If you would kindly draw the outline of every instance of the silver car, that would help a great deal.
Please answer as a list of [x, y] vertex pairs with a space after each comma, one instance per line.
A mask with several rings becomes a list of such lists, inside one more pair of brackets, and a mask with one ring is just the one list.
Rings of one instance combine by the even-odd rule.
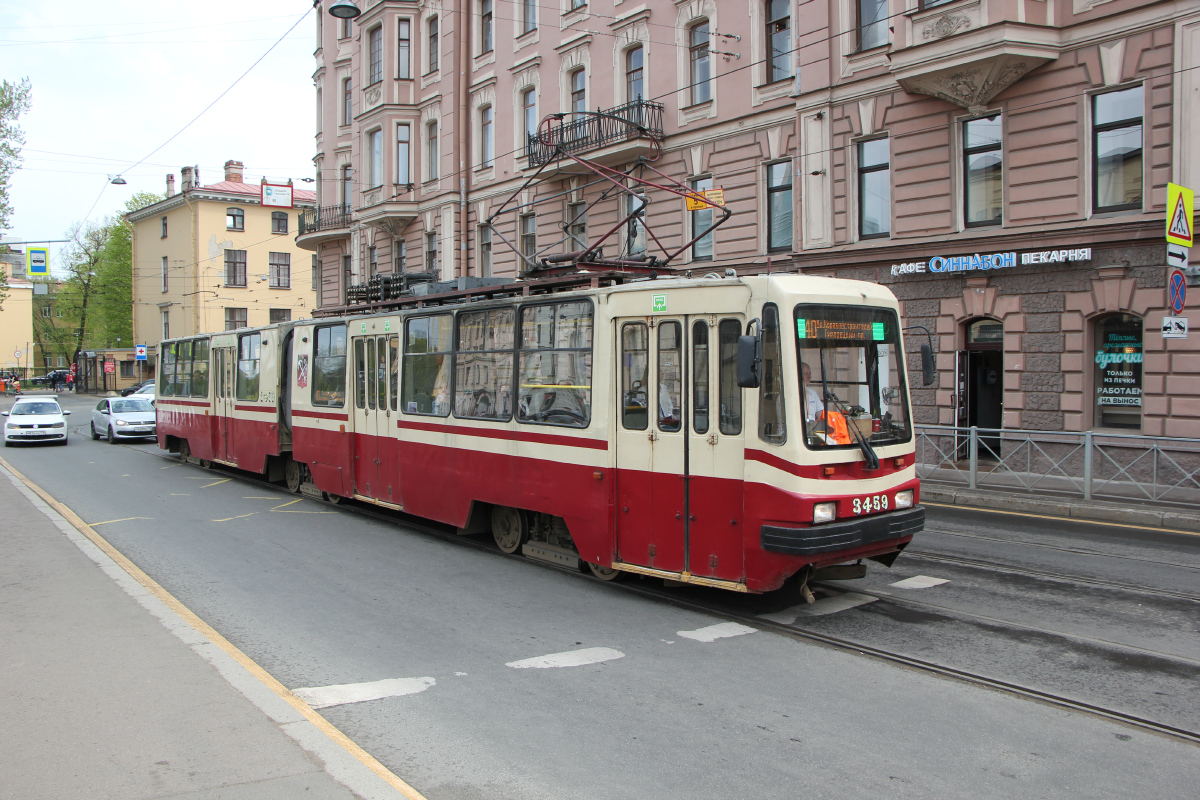
[[17, 399], [9, 411], [3, 412], [5, 418], [3, 435], [5, 446], [24, 442], [53, 441], [63, 445], [69, 444], [65, 418], [71, 412], [62, 410], [54, 397], [28, 396]]
[[156, 423], [154, 407], [147, 400], [134, 394], [127, 397], [106, 398], [100, 401], [92, 410], [91, 435], [95, 441], [106, 435], [109, 444], [115, 444], [119, 439], [136, 438], [152, 438], [156, 436]]

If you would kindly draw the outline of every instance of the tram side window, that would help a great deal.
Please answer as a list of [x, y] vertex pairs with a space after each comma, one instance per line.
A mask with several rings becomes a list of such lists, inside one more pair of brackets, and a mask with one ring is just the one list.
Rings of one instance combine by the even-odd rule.
[[398, 409], [399, 367], [399, 336], [393, 335], [388, 338], [388, 347], [389, 359], [387, 369], [387, 373], [390, 377], [390, 386], [389, 390], [390, 406], [390, 410], [395, 411]]
[[173, 396], [173, 390], [172, 383], [175, 375], [176, 347], [175, 343], [162, 346], [162, 363], [158, 380], [159, 387], [155, 392], [160, 396]]
[[783, 380], [782, 346], [777, 306], [769, 304], [763, 308], [762, 325], [763, 352], [762, 357], [762, 382], [759, 401], [759, 438], [770, 444], [782, 444], [786, 442], [785, 400]]
[[208, 397], [209, 383], [209, 369], [210, 347], [209, 341], [206, 339], [193, 342], [193, 356], [191, 372], [191, 396], [203, 398]]
[[192, 340], [177, 343], [176, 360], [176, 368], [173, 383], [173, 395], [180, 397], [189, 397], [191, 393], [191, 378]]
[[664, 322], [658, 325], [658, 389], [657, 393], [658, 423], [659, 429], [666, 432], [680, 431], [681, 425], [682, 349], [681, 325], [677, 322]]
[[446, 417], [450, 412], [450, 390], [453, 338], [452, 316], [448, 313], [431, 316], [407, 319], [405, 323], [404, 376], [402, 388], [402, 402], [405, 413]]
[[509, 420], [512, 414], [512, 376], [514, 327], [514, 309], [508, 308], [473, 312], [460, 312], [457, 318], [458, 342], [455, 358], [455, 416], [462, 418]]
[[342, 325], [317, 328], [314, 335], [314, 350], [311, 401], [314, 406], [343, 408], [345, 401], [346, 365], [346, 327]]
[[366, 341], [363, 337], [354, 340], [355, 407], [361, 409], [366, 408], [367, 382], [367, 363], [365, 355], [365, 347]]
[[574, 301], [525, 307], [521, 308], [521, 337], [518, 402], [518, 418], [519, 422], [583, 428], [589, 426], [592, 395], [591, 375], [592, 371], [593, 310], [591, 301]]
[[625, 429], [634, 430], [645, 430], [648, 425], [648, 394], [647, 390], [648, 348], [647, 327], [645, 323], [626, 323], [622, 328], [622, 351], [621, 355], [622, 383], [622, 424]]
[[260, 343], [260, 333], [239, 336], [239, 344], [235, 398], [239, 400], [246, 400], [257, 401], [259, 397]]
[[738, 339], [741, 332], [741, 323], [735, 319], [721, 320], [718, 328], [719, 350], [719, 431], [725, 435], [739, 435], [742, 431], [742, 390], [736, 383], [736, 359]]

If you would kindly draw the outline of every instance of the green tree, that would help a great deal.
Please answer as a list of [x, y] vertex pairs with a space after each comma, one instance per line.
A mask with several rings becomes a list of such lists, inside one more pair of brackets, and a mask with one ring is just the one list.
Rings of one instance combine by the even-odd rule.
[[29, 110], [31, 101], [31, 84], [27, 77], [18, 82], [12, 84], [7, 80], [0, 81], [0, 231], [9, 230], [13, 211], [9, 198], [10, 179], [20, 165], [21, 155], [20, 146], [25, 143], [24, 134], [18, 123], [20, 115]]
[[133, 285], [132, 244], [133, 227], [126, 219], [126, 214], [165, 199], [164, 195], [140, 191], [124, 204], [124, 212], [108, 225], [107, 238], [101, 249], [95, 272], [93, 329], [93, 339], [107, 346], [132, 346]]

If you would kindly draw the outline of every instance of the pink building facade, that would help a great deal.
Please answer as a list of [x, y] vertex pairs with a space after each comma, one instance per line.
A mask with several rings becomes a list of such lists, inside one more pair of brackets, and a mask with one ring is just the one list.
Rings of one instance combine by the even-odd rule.
[[[305, 215], [297, 243], [318, 255], [321, 307], [329, 312], [346, 305], [349, 289], [383, 273], [431, 274], [439, 279], [517, 277], [523, 270], [522, 254], [571, 251], [611, 230], [629, 211], [627, 196], [589, 205], [599, 190], [567, 159], [552, 165], [552, 178], [521, 188], [545, 156], [528, 137], [550, 113], [569, 125], [581, 109], [642, 122], [661, 132], [662, 153], [652, 166], [693, 189], [721, 188], [733, 217], [670, 264], [684, 270], [756, 272], [792, 270], [885, 283], [901, 300], [907, 324], [928, 329], [937, 354], [938, 384], [913, 390], [916, 422], [1046, 430], [1107, 430], [1161, 436], [1200, 437], [1200, 338], [1165, 339], [1167, 256], [1164, 236], [1167, 182], [1200, 187], [1200, 9], [1195, 3], [1136, 0], [757, 0], [614, 0], [531, 2], [378, 0], [351, 22], [321, 18], [315, 70], [317, 209]], [[643, 212], [659, 243], [632, 224], [605, 241], [606, 256], [683, 247], [709, 220], [676, 198], [648, 191]], [[575, 139], [579, 154], [622, 171], [657, 153], [645, 135], [605, 137], [597, 126]]]

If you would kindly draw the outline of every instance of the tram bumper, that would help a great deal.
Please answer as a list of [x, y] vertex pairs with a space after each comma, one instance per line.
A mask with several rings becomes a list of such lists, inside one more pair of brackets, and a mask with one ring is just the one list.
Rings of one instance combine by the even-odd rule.
[[876, 543], [910, 536], [924, 528], [925, 508], [919, 505], [911, 509], [798, 528], [763, 525], [761, 529], [761, 545], [764, 550], [791, 555], [810, 555], [842, 550], [851, 550]]

